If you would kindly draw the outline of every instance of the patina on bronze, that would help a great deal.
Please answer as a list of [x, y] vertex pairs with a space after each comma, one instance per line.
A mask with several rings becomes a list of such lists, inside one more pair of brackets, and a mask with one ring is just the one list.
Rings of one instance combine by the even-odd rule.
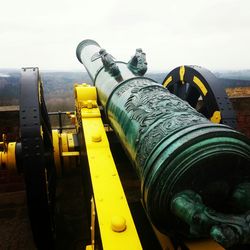
[[103, 106], [109, 121], [134, 166], [141, 181], [141, 192], [144, 206], [153, 224], [161, 231], [168, 234], [179, 234], [186, 237], [199, 237], [210, 236], [224, 246], [228, 247], [237, 244], [250, 243], [249, 213], [247, 212], [250, 208], [249, 203], [242, 202], [249, 187], [246, 183], [250, 182], [250, 144], [248, 139], [242, 134], [227, 126], [219, 124], [213, 124], [188, 104], [151, 79], [139, 75], [137, 70], [131, 68], [131, 60], [129, 64], [115, 60], [112, 56], [105, 54], [106, 58], [112, 59], [109, 64], [103, 61], [103, 51], [94, 40], [84, 40], [77, 46], [77, 56], [80, 62], [85, 66], [97, 89], [99, 101]]

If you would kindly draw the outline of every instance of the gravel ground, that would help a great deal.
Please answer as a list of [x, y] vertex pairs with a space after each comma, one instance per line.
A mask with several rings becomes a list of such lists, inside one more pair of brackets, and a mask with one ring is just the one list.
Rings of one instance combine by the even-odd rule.
[[[58, 180], [57, 197], [56, 219], [57, 227], [57, 235], [56, 244], [58, 250], [68, 250], [72, 249], [77, 250], [83, 249], [84, 234], [83, 231], [83, 222], [85, 218], [83, 218], [82, 182], [81, 177], [80, 168], [76, 169], [68, 176]], [[31, 230], [28, 217], [25, 191], [17, 191], [19, 192], [0, 193], [0, 250], [31, 250], [36, 249], [33, 242]]]
[[30, 250], [36, 249], [33, 242], [27, 212], [25, 193], [24, 191], [15, 192], [0, 194], [0, 250], [17, 250], [21, 249]]

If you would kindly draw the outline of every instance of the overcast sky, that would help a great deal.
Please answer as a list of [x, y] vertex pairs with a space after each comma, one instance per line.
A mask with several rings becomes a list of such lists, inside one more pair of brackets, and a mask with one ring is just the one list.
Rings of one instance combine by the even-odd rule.
[[121, 1], [109, 0], [98, 1], [80, 0], [3, 0], [0, 4], [0, 68], [6, 67], [17, 68], [28, 66], [38, 66], [43, 70], [49, 69], [64, 70], [82, 70], [83, 66], [76, 60], [75, 51], [78, 43], [84, 39], [94, 39], [117, 59], [127, 61], [134, 53], [136, 48], [140, 47], [146, 52], [149, 70], [168, 70], [184, 64], [193, 64], [200, 65], [212, 70], [231, 69], [250, 69], [250, 0], [151, 0], [147, 1], [125, 0]]

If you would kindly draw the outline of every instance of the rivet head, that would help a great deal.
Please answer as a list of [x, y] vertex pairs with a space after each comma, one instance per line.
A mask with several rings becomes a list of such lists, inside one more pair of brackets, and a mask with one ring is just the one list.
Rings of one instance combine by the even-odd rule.
[[117, 216], [113, 216], [111, 219], [111, 227], [114, 232], [122, 232], [126, 230], [126, 221], [124, 217], [116, 215]]
[[98, 132], [92, 135], [92, 141], [95, 142], [100, 142], [102, 139], [101, 133]]

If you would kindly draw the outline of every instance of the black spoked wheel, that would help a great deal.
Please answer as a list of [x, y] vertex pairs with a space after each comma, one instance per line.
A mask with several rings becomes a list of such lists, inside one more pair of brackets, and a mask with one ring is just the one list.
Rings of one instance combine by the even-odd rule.
[[35, 244], [38, 249], [55, 249], [55, 231], [54, 216], [55, 202], [56, 180], [56, 171], [53, 156], [53, 148], [51, 128], [43, 94], [43, 88], [39, 73], [38, 68], [22, 68], [20, 104], [20, 130], [22, 153], [22, 163], [21, 163], [25, 178], [28, 209], [31, 227]]
[[221, 81], [217, 78], [209, 71], [204, 68], [197, 66], [182, 66], [176, 68], [169, 73], [163, 82], [163, 86], [167, 88], [172, 93], [176, 95], [182, 99], [186, 101], [194, 108], [199, 112], [212, 121], [216, 123], [222, 123], [230, 126], [234, 128], [236, 127], [236, 117], [230, 101], [226, 93], [223, 85]]

